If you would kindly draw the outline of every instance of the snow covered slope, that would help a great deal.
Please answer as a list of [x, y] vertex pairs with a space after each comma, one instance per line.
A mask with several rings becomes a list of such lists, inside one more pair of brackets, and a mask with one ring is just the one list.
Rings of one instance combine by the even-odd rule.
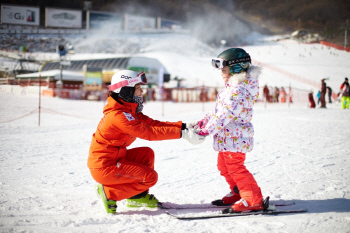
[[[38, 128], [38, 114], [34, 113], [17, 120], [0, 124], [0, 177], [0, 228], [2, 232], [233, 232], [348, 232], [350, 224], [350, 149], [349, 144], [350, 132], [347, 128], [350, 121], [349, 110], [343, 110], [335, 103], [327, 105], [327, 109], [308, 109], [305, 104], [297, 105], [271, 104], [266, 107], [261, 103], [257, 103], [254, 108], [255, 146], [252, 152], [247, 154], [246, 166], [253, 173], [265, 196], [269, 195], [271, 199], [295, 201], [297, 207], [308, 208], [308, 213], [273, 216], [256, 216], [189, 221], [176, 220], [164, 214], [163, 210], [127, 209], [123, 201], [118, 203], [118, 214], [110, 216], [104, 213], [94, 190], [95, 182], [92, 178], [86, 165], [91, 138], [102, 115], [103, 102], [79, 101], [42, 97], [41, 124]], [[212, 138], [208, 138], [203, 144], [194, 146], [182, 139], [157, 142], [150, 142], [138, 139], [131, 147], [149, 146], [154, 149], [156, 156], [155, 168], [159, 176], [159, 182], [149, 191], [162, 201], [187, 204], [208, 203], [228, 193], [228, 187], [216, 168], [217, 153], [212, 150]], [[289, 73], [318, 82], [325, 77], [330, 77], [329, 83], [333, 89], [337, 89], [349, 71], [350, 57], [348, 53], [332, 50], [320, 45], [305, 45], [287, 41], [244, 47], [255, 60], [273, 67], [264, 69], [260, 84], [297, 86], [304, 89], [315, 88], [311, 85], [292, 78]], [[184, 77], [201, 78], [206, 82], [222, 82], [219, 74], [210, 68], [210, 56], [190, 57], [177, 52], [147, 52], [147, 56], [162, 58], [167, 69]], [[197, 120], [214, 107], [214, 103], [164, 103], [164, 116], [162, 116], [162, 102], [150, 102], [145, 104], [144, 113], [156, 119], [172, 121], [182, 120], [186, 122]], [[23, 115], [37, 108], [38, 98], [27, 96], [15, 96], [0, 91], [0, 123], [5, 119], [4, 114]]]

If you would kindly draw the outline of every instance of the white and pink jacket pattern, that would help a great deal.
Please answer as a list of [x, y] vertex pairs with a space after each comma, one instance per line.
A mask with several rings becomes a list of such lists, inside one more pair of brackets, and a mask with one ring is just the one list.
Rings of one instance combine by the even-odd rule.
[[226, 88], [218, 94], [215, 109], [209, 113], [204, 118], [204, 122], [207, 122], [204, 127], [210, 135], [214, 135], [214, 139], [213, 146], [215, 151], [225, 151], [246, 153], [252, 151], [254, 143], [254, 129], [251, 122], [253, 113], [252, 107], [259, 95], [259, 84], [258, 77], [261, 72], [261, 66], [251, 66], [247, 73], [243, 73], [232, 76], [226, 86]]

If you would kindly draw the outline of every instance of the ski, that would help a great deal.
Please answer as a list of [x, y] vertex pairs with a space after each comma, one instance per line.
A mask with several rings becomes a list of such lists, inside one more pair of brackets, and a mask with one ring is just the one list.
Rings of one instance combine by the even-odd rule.
[[[198, 204], [184, 204], [166, 203], [161, 203], [163, 204], [159, 206], [159, 208], [164, 209], [203, 209], [220, 208], [224, 208], [225, 206], [219, 206], [210, 204], [212, 203]], [[268, 202], [270, 202], [270, 205], [279, 206], [288, 206], [295, 205], [295, 202], [291, 201], [279, 200], [272, 200]], [[228, 205], [225, 205], [227, 206], [231, 206], [232, 204]]]
[[219, 211], [217, 211], [217, 213], [202, 215], [178, 215], [170, 213], [167, 211], [165, 211], [166, 214], [177, 219], [182, 220], [187, 220], [206, 219], [213, 218], [234, 217], [242, 216], [257, 215], [274, 215], [288, 213], [300, 213], [308, 211], [305, 209], [285, 210], [281, 210], [277, 209], [275, 210], [260, 210], [256, 211], [244, 212], [232, 213], [224, 214]]

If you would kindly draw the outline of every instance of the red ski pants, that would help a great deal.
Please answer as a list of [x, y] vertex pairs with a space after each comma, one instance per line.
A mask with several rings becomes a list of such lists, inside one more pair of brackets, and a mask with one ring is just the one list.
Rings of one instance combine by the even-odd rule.
[[260, 189], [257, 183], [252, 174], [248, 171], [244, 165], [245, 157], [245, 153], [229, 152], [219, 152], [218, 157], [218, 162], [217, 166], [219, 171], [222, 176], [224, 176], [226, 180], [229, 185], [231, 190], [233, 190], [234, 186], [237, 185], [241, 198], [245, 199], [250, 205], [254, 205], [261, 201], [263, 197]]
[[125, 158], [118, 160], [115, 165], [103, 168], [90, 169], [92, 176], [98, 183], [103, 184], [107, 199], [119, 201], [134, 196], [143, 192], [155, 185], [158, 179], [158, 175], [154, 168], [154, 153], [152, 149], [147, 147], [140, 147], [127, 150]]

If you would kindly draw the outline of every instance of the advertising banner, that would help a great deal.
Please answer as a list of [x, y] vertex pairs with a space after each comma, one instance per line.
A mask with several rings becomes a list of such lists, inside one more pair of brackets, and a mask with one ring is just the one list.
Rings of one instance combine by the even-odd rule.
[[81, 28], [82, 26], [82, 11], [76, 10], [60, 9], [56, 8], [52, 8], [46, 7], [45, 10], [46, 14], [45, 15], [45, 27], [69, 28]]
[[123, 16], [122, 14], [99, 12], [89, 12], [88, 10], [87, 15], [87, 29], [100, 29], [104, 27], [112, 28], [118, 30], [122, 29]]
[[156, 19], [152, 17], [146, 17], [130, 15], [127, 15], [127, 30], [137, 30], [148, 29], [152, 29], [156, 28]]
[[9, 5], [1, 4], [1, 23], [4, 24], [15, 24], [28, 25], [39, 26], [40, 22], [40, 8], [36, 7], [29, 7], [23, 6]]
[[181, 23], [178, 21], [170, 20], [161, 18], [161, 28], [167, 28], [172, 29], [177, 28], [181, 28]]
[[84, 87], [85, 85], [96, 86], [101, 86], [103, 82], [102, 81], [102, 69], [97, 67], [89, 67], [85, 64], [83, 65], [84, 81]]
[[93, 85], [98, 86], [102, 85], [102, 72], [100, 71], [86, 71], [85, 76], [85, 84], [88, 85]]

